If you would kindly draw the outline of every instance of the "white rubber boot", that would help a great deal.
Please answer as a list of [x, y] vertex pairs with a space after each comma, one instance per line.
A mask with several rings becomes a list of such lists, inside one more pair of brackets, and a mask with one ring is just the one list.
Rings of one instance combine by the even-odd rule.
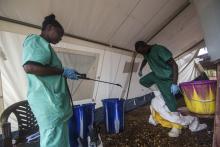
[[179, 137], [180, 133], [181, 135], [181, 130], [182, 129], [172, 128], [170, 132], [168, 134], [169, 137]]
[[157, 123], [153, 118], [151, 114], [148, 121], [148, 122], [153, 125], [156, 126], [157, 124]]

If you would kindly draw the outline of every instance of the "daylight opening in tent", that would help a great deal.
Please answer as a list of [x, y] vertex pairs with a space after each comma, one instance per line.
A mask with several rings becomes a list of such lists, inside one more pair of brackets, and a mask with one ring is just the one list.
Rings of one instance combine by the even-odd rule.
[[203, 47], [205, 48], [201, 48], [199, 51], [198, 56], [204, 55], [209, 53], [208, 52], [207, 47]]

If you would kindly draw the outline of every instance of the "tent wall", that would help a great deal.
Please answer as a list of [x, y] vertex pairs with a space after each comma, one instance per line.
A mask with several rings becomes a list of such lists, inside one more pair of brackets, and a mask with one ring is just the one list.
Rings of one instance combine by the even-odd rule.
[[[128, 80], [129, 82], [130, 73], [123, 73], [124, 66], [126, 62], [131, 62], [133, 53], [119, 50], [109, 47], [84, 41], [77, 39], [64, 36], [63, 41], [55, 46], [58, 52], [63, 50], [68, 53], [80, 51], [80, 52], [96, 54], [99, 59], [97, 65], [97, 69], [96, 74], [94, 78], [106, 81], [122, 84], [123, 90], [118, 87], [111, 85], [100, 83], [95, 82], [94, 89], [92, 96], [89, 101], [92, 99], [95, 99], [97, 103], [97, 107], [101, 107], [101, 99], [105, 98], [114, 97], [119, 97], [126, 98], [127, 86]], [[23, 70], [21, 67], [21, 61], [22, 43], [24, 39], [25, 35], [32, 33], [39, 34], [40, 30], [16, 24], [3, 21], [0, 21], [0, 30], [2, 30], [1, 37], [2, 43], [6, 43], [8, 40], [14, 43], [9, 44], [3, 44], [6, 48], [2, 49], [8, 53], [6, 55], [7, 61], [3, 61], [10, 66], [1, 66], [6, 69], [13, 68], [5, 71], [6, 73], [2, 75], [3, 77], [3, 91], [10, 91], [6, 95], [3, 93], [6, 99], [5, 106], [6, 107], [14, 102], [18, 101], [26, 97], [26, 89], [27, 87]], [[131, 84], [129, 93], [128, 98], [132, 98], [140, 96], [150, 92], [152, 90], [147, 89], [139, 84], [139, 78], [135, 72], [131, 79]], [[19, 71], [16, 78], [7, 73], [12, 73], [15, 69]], [[142, 60], [142, 58], [138, 56], [134, 62], [140, 63]], [[149, 68], [145, 68], [144, 74], [150, 72]], [[19, 85], [15, 84], [18, 80], [22, 82]], [[9, 86], [6, 89], [5, 86]], [[20, 87], [23, 87], [21, 91]], [[17, 89], [17, 92], [13, 91]], [[11, 34], [12, 38], [9, 37]], [[7, 33], [12, 32], [14, 33]], [[14, 45], [17, 44], [17, 46]]]
[[0, 31], [0, 45], [6, 58], [0, 60], [0, 66], [2, 81], [2, 88], [3, 92], [4, 106], [6, 107], [20, 100], [21, 100], [25, 99], [26, 91], [27, 88], [25, 76], [22, 66], [21, 60], [22, 54], [21, 50], [22, 48], [22, 43], [20, 43], [24, 40], [24, 36], [12, 33], [4, 32]]
[[[2, 21], [0, 21], [0, 45], [3, 52], [0, 54], [5, 54], [0, 57], [0, 67], [2, 78], [2, 84], [4, 104], [4, 108], [6, 108], [10, 105], [16, 102], [26, 99], [27, 87], [26, 77], [22, 67], [21, 59], [22, 55], [22, 44], [27, 34], [36, 33], [37, 35], [40, 31], [39, 30], [23, 26]], [[125, 62], [131, 62], [132, 52], [121, 51], [108, 47], [87, 42], [68, 37], [64, 37], [62, 42], [56, 45], [55, 48], [58, 48], [57, 52], [65, 51], [63, 49], [68, 53], [77, 52], [82, 52], [85, 54], [90, 54], [97, 55], [99, 60], [97, 64], [96, 75], [93, 74], [94, 78], [111, 82], [116, 82], [122, 84], [123, 87], [126, 79], [128, 79], [129, 73], [122, 74], [122, 70]], [[82, 103], [91, 102], [92, 98], [95, 99], [96, 107], [101, 107], [101, 99], [105, 98], [116, 97], [120, 97], [122, 89], [105, 84], [94, 82], [94, 90], [91, 98], [86, 99], [79, 101], [74, 101], [75, 104]], [[17, 129], [14, 116], [9, 119], [12, 123], [12, 131]], [[137, 86], [136, 96], [140, 96], [140, 94], [147, 94], [143, 91], [140, 91]], [[79, 97], [75, 99], [80, 99]]]
[[1, 76], [1, 72], [0, 74], [0, 98], [4, 97], [3, 96], [2, 91], [2, 83]]
[[[85, 99], [85, 97], [79, 95], [84, 90], [77, 92], [75, 100], [81, 100], [79, 101], [74, 101], [75, 104], [90, 102], [94, 99], [96, 103], [97, 108], [102, 106], [101, 101], [104, 98], [109, 98], [116, 97], [127, 98], [128, 83], [131, 82], [130, 89], [128, 96], [128, 99], [137, 98], [147, 94], [151, 92], [151, 90], [144, 87], [139, 84], [139, 78], [136, 72], [133, 72], [130, 82], [131, 73], [124, 73], [124, 68], [125, 64], [132, 61], [133, 56], [133, 52], [124, 51], [88, 42], [77, 39], [64, 36], [62, 42], [54, 46], [55, 50], [59, 53], [63, 52], [72, 54], [76, 53], [80, 53], [82, 55], [87, 55], [91, 54], [98, 58], [96, 65], [96, 74], [90, 76], [94, 77], [93, 78], [102, 80], [121, 84], [124, 88], [120, 88], [112, 85], [95, 82], [92, 87], [93, 91], [92, 96]], [[1, 68], [4, 102], [5, 108], [14, 103], [18, 101], [26, 99], [27, 85], [24, 70], [23, 72], [21, 60], [22, 54], [22, 44], [24, 40], [26, 35], [31, 33], [38, 34], [40, 33], [40, 30], [24, 26], [3, 21], [0, 21], [0, 47], [1, 47], [6, 58], [1, 58], [0, 62], [0, 70]], [[143, 58], [138, 56], [134, 62], [140, 64]], [[145, 74], [151, 71], [150, 70], [149, 67], [144, 69]], [[82, 83], [86, 84], [86, 80]]]
[[[130, 73], [123, 73], [124, 66], [126, 62], [131, 62], [132, 58], [132, 52], [120, 51], [112, 48], [83, 41], [68, 37], [64, 37], [62, 42], [56, 45], [55, 47], [65, 49], [72, 51], [78, 51], [96, 54], [100, 57], [99, 58], [97, 69], [97, 73], [94, 78], [102, 80], [111, 82], [120, 83], [126, 89], [121, 89], [112, 85], [104, 84], [96, 82], [94, 88], [93, 96], [92, 98], [96, 99], [97, 107], [101, 107], [101, 99], [105, 98], [116, 97], [120, 97], [122, 90], [127, 90], [124, 85], [129, 78]], [[25, 99], [27, 86], [24, 72], [21, 66], [22, 48], [22, 43], [24, 39], [26, 34], [31, 33], [39, 33], [39, 30], [19, 25], [2, 21], [0, 22], [1, 36], [1, 45], [6, 56], [7, 60], [3, 61], [1, 68], [4, 69], [3, 74], [3, 84], [4, 102], [6, 107], [20, 100]], [[134, 92], [130, 92], [129, 98], [140, 96], [146, 94], [149, 90], [144, 91], [138, 83], [138, 77], [133, 75], [132, 80], [132, 87], [136, 87], [134, 88]], [[19, 74], [14, 75], [15, 72]], [[5, 32], [9, 30], [11, 32]]]
[[193, 0], [195, 7], [196, 5], [197, 10], [204, 33], [205, 43], [206, 41], [208, 51], [212, 61], [219, 59], [220, 54], [219, 50], [220, 32], [220, 21], [219, 17], [220, 11], [220, 1], [218, 0], [211, 0], [205, 1]]
[[219, 0], [215, 0], [203, 1], [193, 0], [194, 4], [195, 4], [200, 17], [200, 20], [204, 31], [204, 35], [205, 41], [207, 45], [208, 53], [210, 56], [212, 61], [218, 60], [217, 61], [217, 87], [216, 104], [216, 108], [214, 124], [213, 143], [212, 147], [219, 147], [220, 145], [220, 115], [219, 117], [220, 111], [220, 107], [219, 103], [220, 99], [220, 65], [219, 61], [220, 54], [219, 50], [220, 34], [220, 21], [219, 17], [220, 11], [220, 2]]

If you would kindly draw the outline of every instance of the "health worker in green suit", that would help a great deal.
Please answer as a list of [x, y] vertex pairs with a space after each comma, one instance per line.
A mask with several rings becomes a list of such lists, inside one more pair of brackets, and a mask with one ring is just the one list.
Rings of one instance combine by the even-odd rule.
[[156, 45], [149, 45], [143, 41], [139, 41], [135, 43], [135, 48], [136, 52], [142, 54], [144, 59], [143, 59], [139, 72], [139, 76], [142, 76], [142, 70], [146, 64], [147, 63], [148, 63], [152, 71], [148, 74], [142, 77], [141, 78], [139, 82], [142, 85], [149, 88], [150, 87], [154, 84], [156, 84], [162, 95], [167, 106], [171, 112], [175, 112], [177, 108], [177, 106], [175, 96], [179, 91], [179, 88], [177, 84], [178, 76], [178, 67], [175, 61], [172, 56], [172, 53], [165, 47], [160, 45], [154, 44]]
[[23, 44], [23, 67], [27, 75], [28, 86], [28, 90], [27, 99], [32, 110], [35, 116], [39, 126], [40, 134], [40, 147], [69, 147], [69, 143], [68, 130], [67, 122], [72, 115], [72, 110], [70, 102], [70, 96], [68, 92], [68, 89], [65, 77], [72, 80], [77, 80], [77, 71], [71, 68], [63, 68], [61, 61], [60, 61], [50, 43], [56, 44], [63, 38], [64, 30], [60, 23], [55, 19], [55, 15], [52, 14], [44, 18], [42, 25], [41, 35], [34, 35], [34, 34], [27, 36]]

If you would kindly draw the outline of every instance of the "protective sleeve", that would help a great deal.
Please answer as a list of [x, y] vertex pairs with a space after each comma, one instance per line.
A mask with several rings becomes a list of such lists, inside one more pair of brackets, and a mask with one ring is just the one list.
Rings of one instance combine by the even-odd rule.
[[27, 63], [29, 61], [39, 63], [43, 65], [47, 65], [50, 64], [51, 58], [50, 44], [40, 38], [36, 36], [37, 37], [33, 36], [35, 37], [28, 38], [24, 41], [23, 48], [23, 65]]

